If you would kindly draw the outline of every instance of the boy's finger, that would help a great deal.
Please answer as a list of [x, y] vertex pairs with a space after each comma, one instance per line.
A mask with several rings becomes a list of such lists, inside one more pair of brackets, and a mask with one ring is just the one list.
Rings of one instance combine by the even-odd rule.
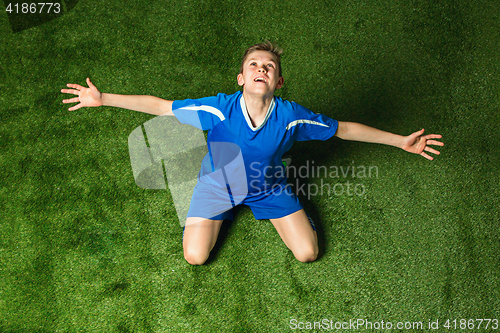
[[78, 109], [82, 107], [82, 106], [81, 102], [80, 104], [74, 106], [68, 109], [69, 111], [73, 111]]
[[425, 138], [428, 139], [438, 139], [442, 138], [442, 135], [432, 134], [428, 134], [430, 135], [426, 135]]
[[427, 154], [423, 152], [420, 154], [420, 155], [426, 158], [427, 158], [427, 159], [432, 161], [434, 159], [432, 157]]
[[67, 84], [67, 86], [71, 88], [75, 88], [79, 90], [83, 89], [84, 87], [80, 85], [76, 84]]
[[86, 81], [89, 86], [89, 87], [94, 88], [96, 87], [92, 84], [92, 83], [88, 77]]
[[415, 132], [410, 135], [413, 137], [417, 137], [422, 135], [424, 131], [424, 129], [421, 130], [416, 132]]
[[64, 93], [68, 93], [72, 94], [79, 95], [79, 91], [74, 89], [61, 89], [61, 92]]
[[427, 142], [428, 145], [433, 145], [444, 146], [444, 143], [439, 141], [429, 140]]
[[75, 98], [63, 100], [62, 102], [65, 103], [75, 103], [80, 101], [79, 97], [75, 97]]
[[436, 150], [429, 147], [425, 147], [424, 150], [431, 153], [438, 155], [440, 154], [440, 152]]

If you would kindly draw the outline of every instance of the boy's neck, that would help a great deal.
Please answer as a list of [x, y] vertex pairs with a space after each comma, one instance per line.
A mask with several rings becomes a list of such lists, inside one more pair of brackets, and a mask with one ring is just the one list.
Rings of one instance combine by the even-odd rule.
[[257, 96], [247, 93], [243, 89], [243, 95], [247, 109], [248, 115], [254, 127], [259, 127], [265, 119], [269, 106], [275, 95], [265, 96]]

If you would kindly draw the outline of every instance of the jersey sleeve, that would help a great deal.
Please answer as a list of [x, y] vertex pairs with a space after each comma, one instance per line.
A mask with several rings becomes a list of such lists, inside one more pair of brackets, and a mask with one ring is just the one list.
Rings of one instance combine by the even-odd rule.
[[196, 99], [176, 100], [173, 102], [172, 109], [174, 115], [181, 123], [190, 125], [203, 130], [209, 130], [211, 129], [220, 122], [226, 119], [225, 110], [220, 106], [222, 105], [221, 101], [224, 97], [222, 93], [215, 96]]
[[338, 126], [338, 121], [330, 118], [322, 114], [317, 114], [306, 108], [296, 103], [292, 102], [295, 117], [288, 122], [287, 127], [287, 131], [292, 131], [295, 141], [322, 140], [326, 140], [332, 137], [336, 133]]

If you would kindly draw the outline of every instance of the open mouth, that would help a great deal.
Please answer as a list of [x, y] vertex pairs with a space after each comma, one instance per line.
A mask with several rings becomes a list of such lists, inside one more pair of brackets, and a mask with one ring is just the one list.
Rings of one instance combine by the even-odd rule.
[[263, 77], [258, 77], [254, 79], [254, 82], [267, 82], [267, 80]]

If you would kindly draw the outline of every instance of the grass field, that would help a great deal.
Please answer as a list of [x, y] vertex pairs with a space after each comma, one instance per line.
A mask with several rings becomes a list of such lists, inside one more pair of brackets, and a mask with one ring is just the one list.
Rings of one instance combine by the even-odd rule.
[[[2, 172], [0, 192], [0, 332], [253, 332], [322, 331], [292, 329], [325, 319], [333, 323], [361, 319], [377, 324], [391, 322], [392, 329], [363, 326], [351, 331], [430, 331], [429, 322], [439, 321], [439, 332], [462, 332], [460, 319], [500, 319], [500, 223], [499, 219], [500, 1], [414, 0], [340, 1], [191, 1], [63, 1], [61, 14], [53, 19], [0, 13], [0, 168]], [[107, 107], [68, 112], [60, 90], [68, 83], [84, 84], [87, 76], [103, 92], [152, 95], [167, 99], [195, 98], [238, 91], [236, 79], [243, 50], [267, 38], [279, 43], [285, 51], [282, 62], [286, 85], [276, 94], [338, 120], [358, 122], [405, 136], [420, 129], [443, 135], [441, 155], [432, 162], [392, 147], [338, 140], [301, 142], [292, 147], [293, 166], [376, 167], [379, 173], [364, 177], [311, 177], [299, 181], [306, 186], [361, 184], [364, 194], [327, 193], [301, 198], [319, 230], [320, 258], [306, 265], [295, 260], [268, 220], [255, 220], [247, 206], [237, 210], [235, 222], [225, 225], [209, 263], [195, 268], [185, 262], [182, 252], [182, 233], [169, 191], [139, 189], [134, 182], [127, 144], [128, 134], [153, 116]], [[474, 321], [474, 332], [493, 331], [494, 323]], [[415, 322], [423, 327], [403, 327]]]

